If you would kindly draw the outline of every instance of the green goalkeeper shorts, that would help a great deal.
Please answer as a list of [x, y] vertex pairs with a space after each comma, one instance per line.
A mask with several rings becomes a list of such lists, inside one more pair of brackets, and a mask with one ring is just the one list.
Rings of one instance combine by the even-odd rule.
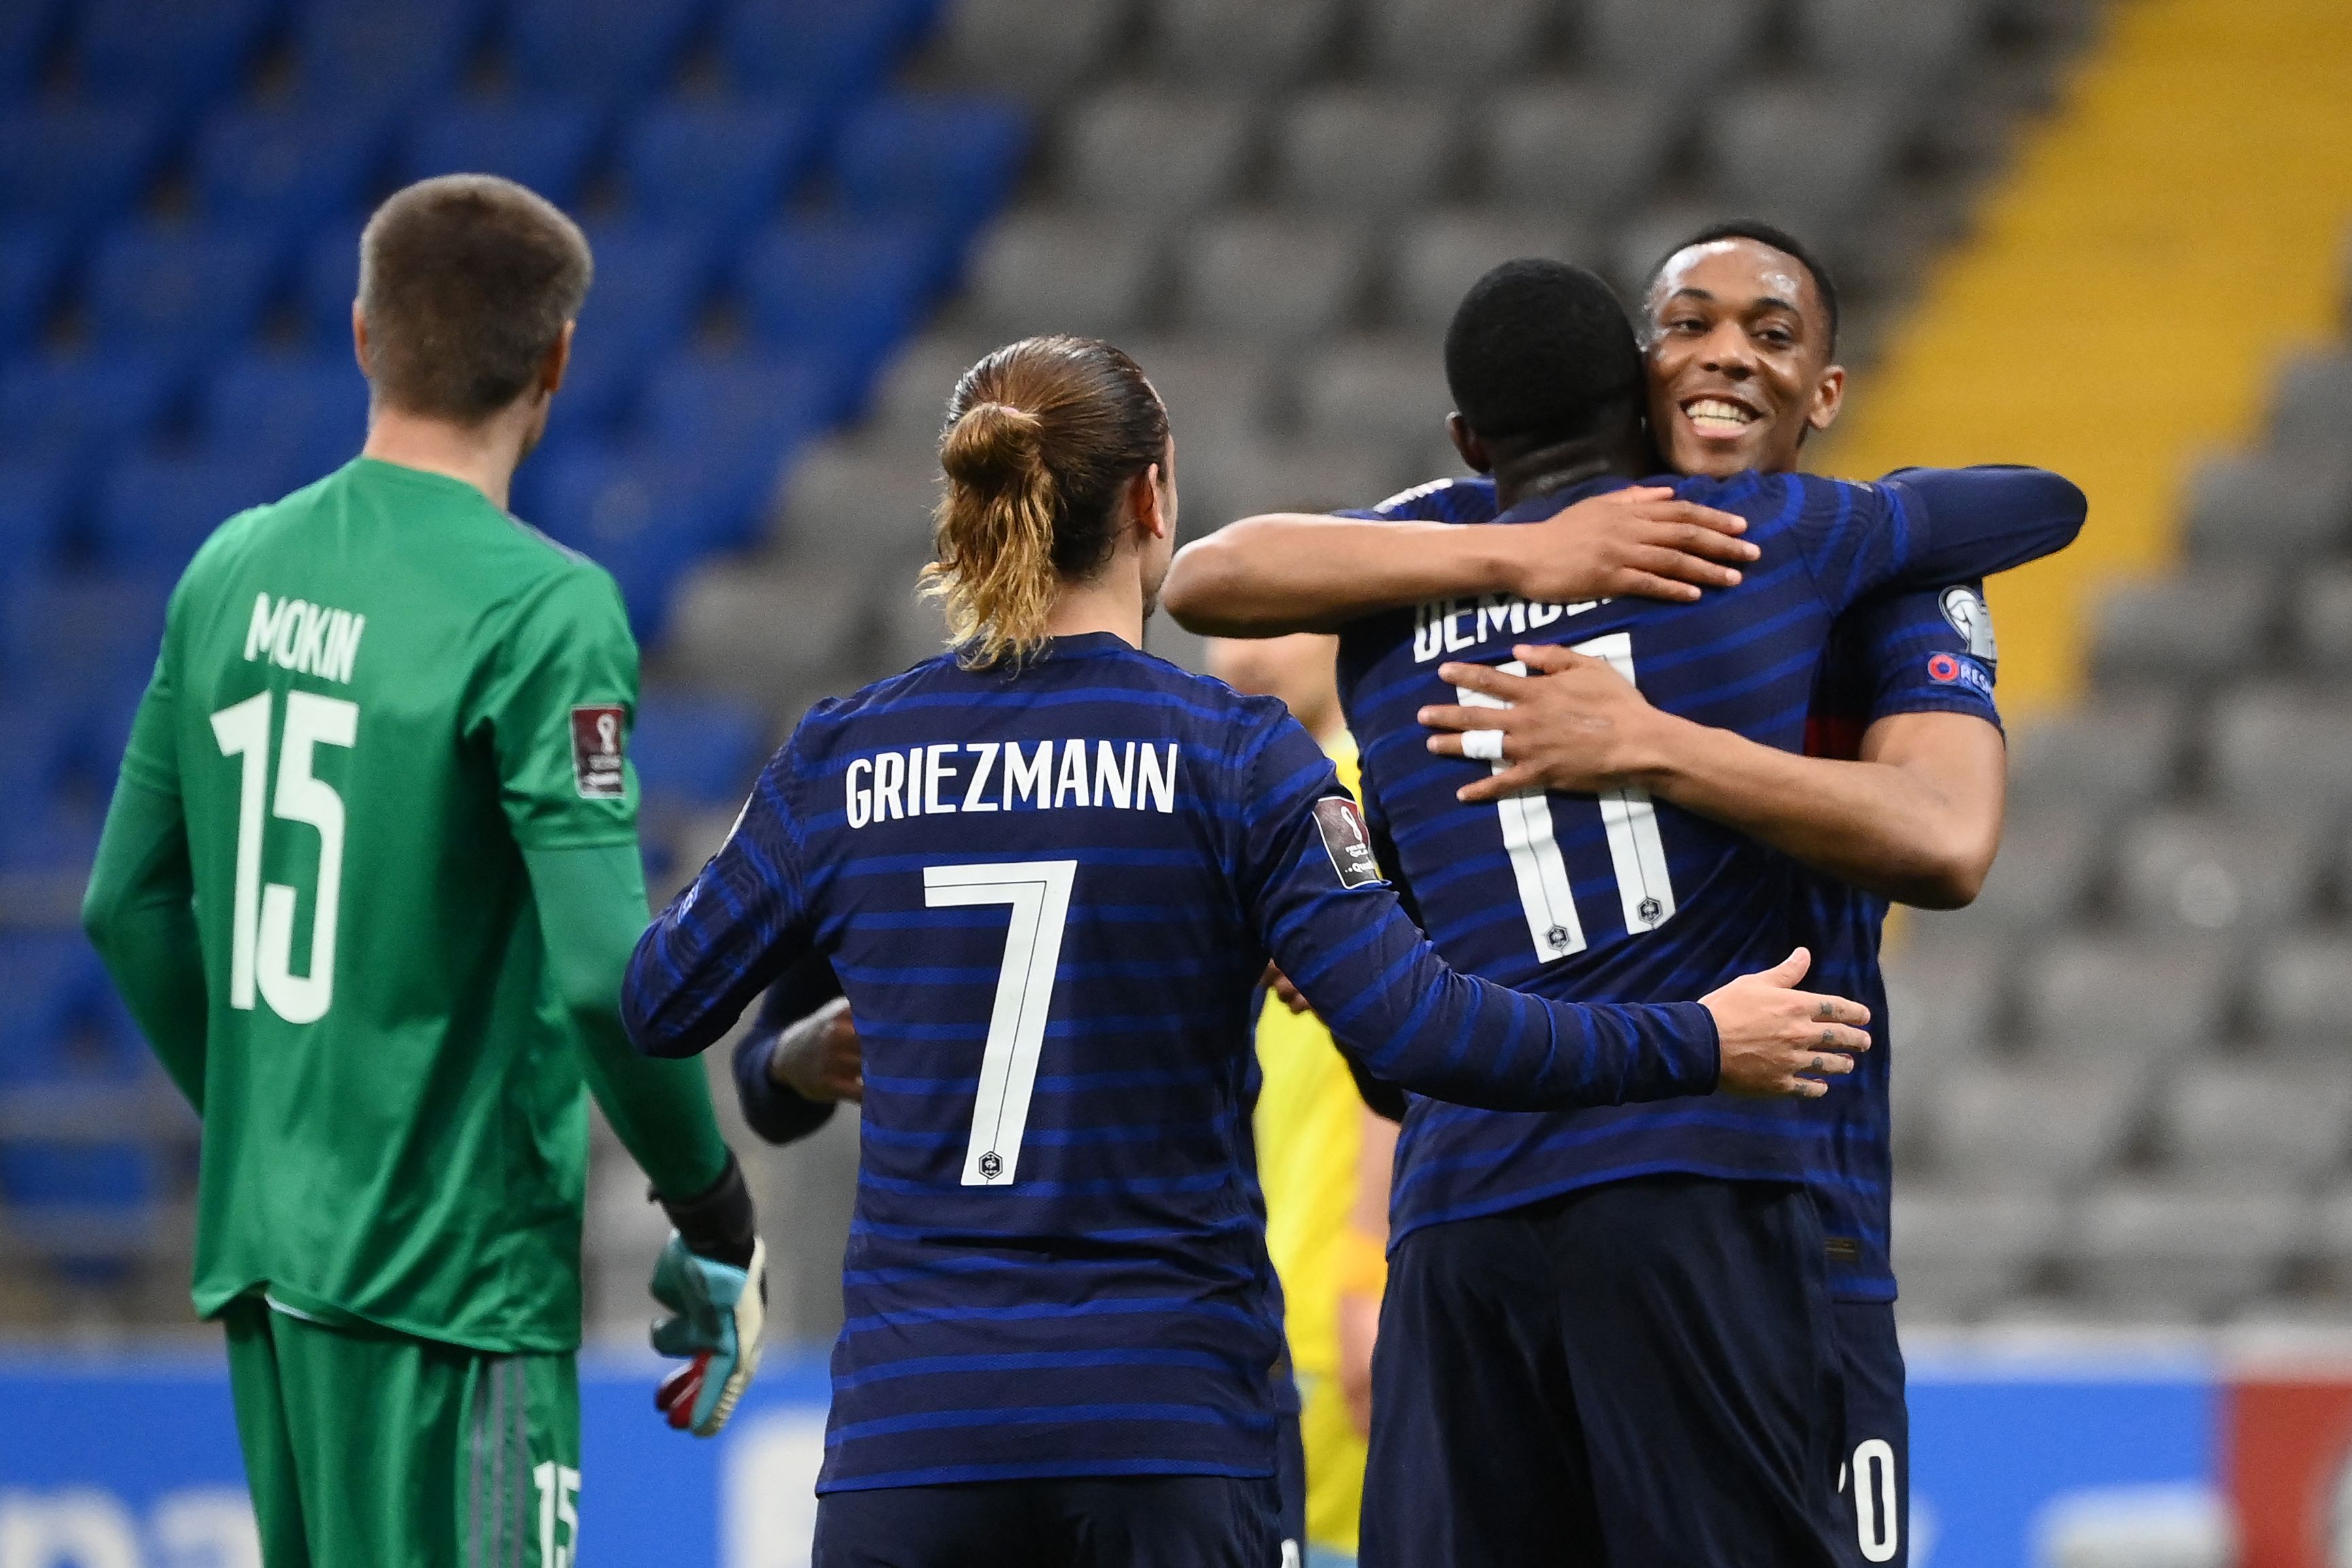
[[267, 1568], [570, 1568], [575, 1558], [580, 1449], [576, 1365], [572, 1354], [491, 1354], [385, 1331], [333, 1327], [274, 1308], [250, 1294], [224, 1310], [234, 1406]]

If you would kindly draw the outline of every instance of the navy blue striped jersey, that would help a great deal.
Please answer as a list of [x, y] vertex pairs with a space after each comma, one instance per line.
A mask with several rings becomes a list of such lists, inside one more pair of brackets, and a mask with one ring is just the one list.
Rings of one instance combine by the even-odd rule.
[[[1837, 616], [1882, 592], [1978, 576], [2063, 547], [2084, 518], [2080, 491], [2035, 469], [1906, 470], [1869, 487], [1795, 475], [1673, 481], [1684, 498], [1742, 513], [1764, 554], [1740, 584], [1687, 606], [1634, 600], [1533, 605], [1501, 595], [1428, 605], [1359, 621], [1341, 635], [1340, 688], [1350, 727], [1363, 747], [1367, 804], [1431, 939], [1457, 967], [1547, 995], [1622, 1001], [1698, 996], [1826, 934], [1800, 866], [1735, 831], [1629, 790], [1604, 796], [1532, 795], [1472, 807], [1454, 794], [1484, 763], [1429, 754], [1415, 713], [1424, 704], [1458, 700], [1435, 676], [1445, 659], [1507, 661], [1515, 642], [1557, 642], [1610, 660], [1662, 709], [1798, 751]], [[1775, 1181], [1839, 1176], [1833, 1125], [1799, 1102], [1710, 1101], [1538, 1115], [1488, 1113], [1415, 1100], [1401, 1138], [1392, 1201], [1392, 1237], [1425, 1225], [1504, 1210], [1578, 1187], [1661, 1171]], [[1406, 493], [1379, 513], [1459, 521], [1493, 503], [1482, 485], [1454, 483]], [[1534, 500], [1501, 521], [1532, 521], [1622, 481], [1604, 480]]]
[[1712, 1090], [1719, 1047], [1703, 1006], [1561, 1007], [1452, 973], [1437, 958], [1377, 873], [1360, 816], [1326, 757], [1275, 700], [1245, 697], [1097, 634], [1058, 639], [1018, 670], [966, 670], [945, 656], [812, 711], [765, 770], [729, 841], [640, 942], [624, 995], [624, 1018], [641, 1048], [677, 1056], [712, 1044], [760, 991], [813, 952], [827, 957], [850, 1001], [866, 1053], [862, 1153], [822, 1490], [1080, 1474], [1271, 1474], [1281, 1304], [1265, 1249], [1250, 1138], [1253, 1001], [1269, 955], [1295, 980], [1348, 1047], [1384, 1078], [1486, 1104], [1569, 1106]]

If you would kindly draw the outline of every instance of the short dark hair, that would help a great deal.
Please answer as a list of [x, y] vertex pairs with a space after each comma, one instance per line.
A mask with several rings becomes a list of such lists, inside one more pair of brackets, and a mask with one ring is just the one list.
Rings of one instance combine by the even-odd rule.
[[1545, 258], [1520, 258], [1498, 264], [1470, 288], [1450, 323], [1444, 343], [1445, 374], [1456, 413], [1483, 441], [1528, 448], [1602, 433], [1614, 419], [1639, 416], [1645, 373], [1634, 332], [1613, 292], [1599, 276], [1581, 267]]
[[593, 271], [590, 247], [579, 226], [548, 201], [513, 181], [486, 174], [452, 174], [420, 181], [394, 194], [373, 213], [362, 236], [359, 306], [368, 331], [368, 376], [376, 396], [404, 412], [478, 424], [521, 396], [585, 299]]
[[1711, 225], [1677, 243], [1659, 258], [1645, 278], [1643, 292], [1644, 305], [1667, 265], [1679, 254], [1693, 247], [1729, 240], [1745, 239], [1778, 250], [1797, 261], [1808, 272], [1822, 302], [1827, 316], [1828, 351], [1834, 354], [1840, 326], [1840, 300], [1834, 278], [1825, 263], [1798, 237], [1778, 226], [1754, 219], [1734, 219]]

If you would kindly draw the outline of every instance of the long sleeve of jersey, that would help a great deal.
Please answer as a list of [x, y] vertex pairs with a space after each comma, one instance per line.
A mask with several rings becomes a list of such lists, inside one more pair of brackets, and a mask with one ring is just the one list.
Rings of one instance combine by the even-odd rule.
[[1437, 955], [1372, 864], [1360, 815], [1319, 749], [1286, 714], [1264, 732], [1246, 767], [1237, 870], [1244, 900], [1268, 954], [1309, 1001], [1339, 1046], [1380, 1079], [1437, 1099], [1494, 1110], [1563, 1110], [1710, 1093], [1717, 1082], [1720, 1046], [1711, 1015], [1700, 1004], [1583, 1005], [1551, 1002], [1457, 973]]
[[727, 1151], [716, 1121], [708, 1082], [698, 1065], [647, 1061], [631, 1050], [615, 1005], [633, 942], [643, 925], [646, 902], [641, 863], [634, 844], [525, 852], [553, 984], [572, 1020], [588, 1087], [622, 1142], [661, 1194], [677, 1200], [705, 1192], [726, 1169]]
[[1990, 575], [2054, 552], [2072, 542], [2086, 520], [2087, 501], [2080, 489], [2060, 476], [2039, 468], [1988, 466], [1962, 469], [1900, 469], [1872, 487], [1793, 476], [1776, 481], [1795, 490], [1798, 540], [1825, 600], [1840, 612], [1874, 592], [1889, 586], [1924, 588]]
[[780, 1145], [813, 1135], [828, 1122], [836, 1110], [835, 1102], [809, 1100], [772, 1078], [769, 1068], [783, 1030], [843, 993], [831, 965], [822, 955], [812, 952], [781, 978], [763, 997], [753, 1026], [736, 1047], [731, 1066], [740, 1105], [747, 1124], [764, 1141]]
[[82, 910], [85, 929], [139, 1026], [174, 1082], [201, 1114], [204, 1105], [208, 999], [193, 905], [194, 883], [179, 796], [126, 775], [117, 784]]

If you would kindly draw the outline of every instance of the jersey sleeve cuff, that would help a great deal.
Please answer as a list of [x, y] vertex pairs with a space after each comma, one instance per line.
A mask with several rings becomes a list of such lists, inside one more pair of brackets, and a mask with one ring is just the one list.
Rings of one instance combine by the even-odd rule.
[[1670, 1024], [1664, 1040], [1673, 1081], [1678, 1093], [1701, 1096], [1713, 1093], [1718, 1088], [1721, 1061], [1720, 1039], [1713, 1015], [1704, 1005], [1696, 1002], [1668, 1004], [1664, 1009]]

